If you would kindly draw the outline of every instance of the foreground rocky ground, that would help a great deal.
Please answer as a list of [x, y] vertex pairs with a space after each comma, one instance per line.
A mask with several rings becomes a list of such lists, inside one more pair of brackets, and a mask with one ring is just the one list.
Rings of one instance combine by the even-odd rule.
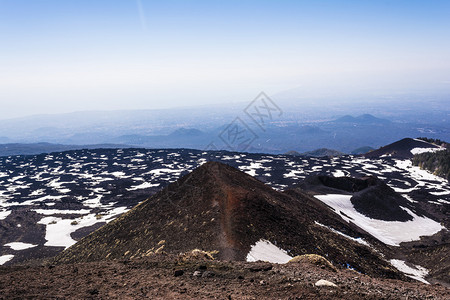
[[[179, 256], [170, 256], [162, 254], [138, 259], [118, 261], [107, 261], [72, 264], [29, 266], [10, 266], [0, 267], [0, 299], [450, 299], [450, 289], [437, 285], [428, 285], [413, 281], [409, 282], [403, 281], [373, 278], [348, 269], [337, 269], [321, 261], [307, 261], [293, 262], [283, 265], [264, 263], [230, 262], [210, 260], [184, 259]], [[316, 286], [318, 280], [327, 280], [337, 286]]]

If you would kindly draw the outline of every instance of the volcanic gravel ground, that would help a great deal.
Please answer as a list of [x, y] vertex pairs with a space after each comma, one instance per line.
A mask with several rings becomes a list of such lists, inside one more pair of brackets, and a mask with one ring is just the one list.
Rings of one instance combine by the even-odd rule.
[[[207, 261], [181, 261], [176, 258], [163, 255], [135, 260], [58, 265], [51, 265], [35, 267], [0, 267], [0, 299], [153, 299], [450, 299], [450, 289], [441, 286], [391, 280], [374, 279], [350, 270], [339, 270], [335, 272], [306, 262], [281, 265], [258, 262], [254, 263]], [[313, 284], [322, 279], [327, 280], [337, 285], [337, 287], [318, 287]]]

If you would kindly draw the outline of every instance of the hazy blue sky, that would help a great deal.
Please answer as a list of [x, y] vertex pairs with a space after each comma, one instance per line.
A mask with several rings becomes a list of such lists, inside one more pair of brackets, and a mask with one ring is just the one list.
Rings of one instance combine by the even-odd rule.
[[249, 101], [262, 90], [270, 94], [297, 87], [303, 87], [311, 92], [337, 88], [342, 93], [364, 92], [368, 89], [450, 90], [450, 1], [297, 1], [213, 1], [163, 1], [137, 0], [108, 1], [92, 0], [84, 1], [0, 0], [0, 119], [35, 113], [50, 113], [97, 109], [156, 108], [234, 101]]

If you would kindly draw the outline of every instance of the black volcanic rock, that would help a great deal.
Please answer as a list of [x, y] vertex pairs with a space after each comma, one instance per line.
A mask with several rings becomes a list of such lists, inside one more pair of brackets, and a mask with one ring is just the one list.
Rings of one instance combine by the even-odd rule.
[[262, 239], [268, 240], [279, 247], [288, 251], [291, 256], [313, 253], [325, 256], [338, 267], [350, 265], [355, 269], [370, 275], [398, 278], [399, 273], [376, 252], [365, 246], [344, 237], [322, 226], [316, 225], [317, 220], [351, 236], [362, 236], [371, 240], [370, 236], [356, 230], [327, 208], [325, 204], [299, 190], [293, 190], [282, 193], [276, 191], [250, 176], [225, 164], [210, 161], [180, 179], [123, 215], [94, 232], [63, 252], [54, 261], [59, 263], [94, 261], [108, 259], [129, 259], [147, 256], [163, 251], [170, 254], [178, 254], [197, 249], [208, 251], [218, 251], [218, 259], [244, 261], [252, 245]]
[[383, 155], [389, 155], [396, 158], [411, 158], [414, 156], [411, 152], [412, 149], [417, 148], [439, 148], [436, 145], [420, 140], [409, 138], [405, 138], [398, 141], [370, 152], [364, 154], [365, 157], [370, 158], [377, 158]]
[[360, 191], [367, 188], [369, 186], [374, 184], [377, 179], [371, 176], [367, 177], [360, 178], [348, 177], [336, 177], [324, 175], [318, 175], [316, 176], [310, 176], [306, 178], [303, 182], [297, 186], [301, 188], [308, 191], [321, 194], [332, 193], [352, 193]]
[[351, 201], [357, 211], [371, 218], [388, 221], [406, 221], [411, 220], [414, 218], [400, 207], [409, 207], [411, 203], [380, 180], [376, 180], [373, 184], [362, 190], [356, 193], [352, 196]]

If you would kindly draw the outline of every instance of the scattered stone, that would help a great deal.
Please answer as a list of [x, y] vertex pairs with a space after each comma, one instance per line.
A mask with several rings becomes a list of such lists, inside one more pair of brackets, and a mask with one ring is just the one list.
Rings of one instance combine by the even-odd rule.
[[214, 277], [215, 275], [215, 273], [211, 271], [205, 271], [202, 275], [203, 278], [207, 278]]
[[93, 289], [88, 290], [88, 293], [91, 295], [98, 295], [99, 293], [98, 289], [95, 288]]
[[193, 274], [194, 277], [201, 277], [202, 276], [202, 272], [200, 271], [195, 271]]
[[327, 280], [322, 279], [318, 281], [315, 284], [316, 287], [337, 287], [337, 285]]
[[182, 276], [184, 273], [184, 271], [180, 269], [179, 270], [175, 270], [174, 272], [174, 276], [177, 277]]

